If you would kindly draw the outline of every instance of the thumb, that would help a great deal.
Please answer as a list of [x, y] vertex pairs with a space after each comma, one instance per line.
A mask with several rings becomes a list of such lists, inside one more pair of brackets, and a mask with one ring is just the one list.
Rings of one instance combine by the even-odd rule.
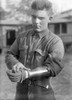
[[32, 69], [24, 67], [23, 69], [29, 71]]

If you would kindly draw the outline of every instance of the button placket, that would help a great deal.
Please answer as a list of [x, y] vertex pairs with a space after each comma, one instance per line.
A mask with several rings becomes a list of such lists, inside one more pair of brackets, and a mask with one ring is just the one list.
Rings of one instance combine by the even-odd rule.
[[25, 58], [24, 61], [24, 66], [26, 64], [27, 52], [28, 46], [26, 45], [24, 46], [25, 50], [24, 53], [25, 51], [24, 55], [25, 53], [24, 58]]
[[28, 52], [28, 54], [26, 62], [30, 67], [31, 65], [31, 55], [32, 57], [31, 52]]

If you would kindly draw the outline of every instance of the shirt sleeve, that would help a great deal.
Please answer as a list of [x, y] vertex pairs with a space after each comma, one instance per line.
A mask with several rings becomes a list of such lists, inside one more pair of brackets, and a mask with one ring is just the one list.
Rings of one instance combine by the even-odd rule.
[[44, 66], [48, 66], [46, 67], [50, 68], [51, 71], [49, 72], [51, 72], [50, 75], [51, 76], [53, 77], [60, 73], [60, 72], [63, 68], [64, 66], [63, 62], [64, 52], [64, 46], [62, 40], [60, 38], [52, 40], [51, 44], [49, 48], [49, 53], [47, 53], [46, 59], [44, 61]]
[[54, 58], [59, 58], [57, 59], [62, 60], [64, 56], [64, 47], [63, 43], [61, 39], [58, 40], [53, 42], [50, 47], [50, 53], [53, 59]]

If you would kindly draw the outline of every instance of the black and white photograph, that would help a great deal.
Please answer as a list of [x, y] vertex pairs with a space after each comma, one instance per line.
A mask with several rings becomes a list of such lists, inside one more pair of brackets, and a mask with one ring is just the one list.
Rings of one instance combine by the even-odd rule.
[[0, 100], [72, 100], [72, 0], [0, 0]]

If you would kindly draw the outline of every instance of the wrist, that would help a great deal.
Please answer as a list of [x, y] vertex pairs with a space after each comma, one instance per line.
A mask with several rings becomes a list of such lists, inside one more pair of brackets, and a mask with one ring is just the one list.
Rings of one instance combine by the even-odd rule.
[[26, 79], [29, 78], [29, 72], [25, 70], [23, 71], [22, 69], [21, 73], [22, 71], [21, 83]]
[[17, 69], [17, 64], [15, 64], [12, 68], [12, 72], [14, 72], [15, 73]]

